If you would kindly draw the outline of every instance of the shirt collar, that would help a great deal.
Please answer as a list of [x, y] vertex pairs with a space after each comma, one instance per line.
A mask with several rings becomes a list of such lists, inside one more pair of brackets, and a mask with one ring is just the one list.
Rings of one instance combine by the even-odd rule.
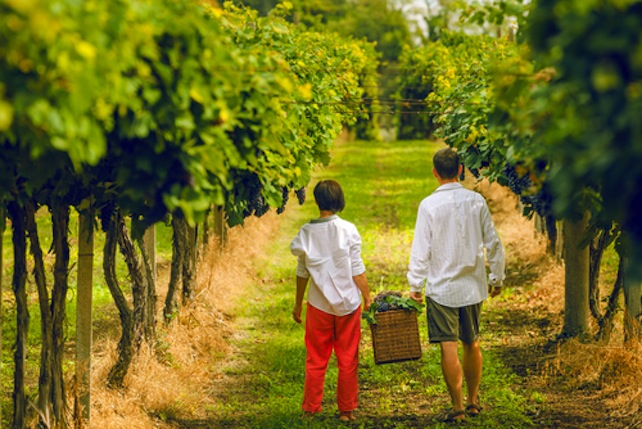
[[338, 219], [338, 215], [336, 214], [323, 218], [318, 218], [310, 220], [310, 223], [323, 223], [332, 221], [336, 219]]
[[442, 185], [437, 188], [434, 192], [445, 191], [463, 188], [463, 185], [459, 182], [450, 182]]

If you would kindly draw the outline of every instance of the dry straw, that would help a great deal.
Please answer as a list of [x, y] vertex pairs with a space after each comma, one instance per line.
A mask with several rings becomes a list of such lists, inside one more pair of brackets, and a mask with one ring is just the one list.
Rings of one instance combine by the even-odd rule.
[[[234, 297], [257, 282], [252, 264], [256, 256], [264, 252], [274, 236], [279, 221], [275, 215], [268, 214], [260, 219], [248, 218], [244, 227], [237, 227], [229, 231], [227, 247], [221, 251], [212, 242], [199, 263], [196, 298], [189, 307], [182, 308], [180, 314], [170, 327], [158, 330], [161, 343], [165, 345], [165, 349], [159, 356], [148, 349], [143, 349], [132, 365], [125, 381], [124, 390], [111, 390], [105, 387], [106, 377], [116, 358], [117, 337], [98, 338], [95, 344], [92, 380], [92, 427], [125, 428], [155, 428], [176, 427], [164, 422], [198, 420], [206, 417], [203, 413], [211, 405], [222, 374], [223, 361], [233, 350], [230, 339], [235, 333], [230, 322], [234, 315]], [[164, 297], [168, 278], [167, 263], [159, 266], [159, 297]], [[117, 324], [106, 328], [117, 331]]]
[[[622, 324], [621, 319], [615, 322], [618, 335], [613, 335], [609, 343], [584, 343], [574, 340], [558, 343], [555, 354], [541, 365], [540, 384], [545, 385], [552, 382], [561, 383], [571, 389], [589, 389], [604, 400], [613, 418], [628, 418], [642, 415], [642, 388], [640, 381], [642, 370], [642, 344], [635, 342], [623, 346]], [[483, 181], [477, 188], [487, 199], [507, 253], [508, 265], [515, 269], [531, 273], [533, 280], [520, 300], [511, 298], [510, 306], [521, 306], [531, 311], [535, 309], [549, 315], [552, 328], [561, 331], [564, 306], [564, 265], [554, 257], [546, 255], [546, 242], [544, 237], [535, 233], [534, 223], [521, 216], [517, 208], [517, 198], [505, 188]], [[608, 285], [602, 285], [604, 292], [608, 291]]]

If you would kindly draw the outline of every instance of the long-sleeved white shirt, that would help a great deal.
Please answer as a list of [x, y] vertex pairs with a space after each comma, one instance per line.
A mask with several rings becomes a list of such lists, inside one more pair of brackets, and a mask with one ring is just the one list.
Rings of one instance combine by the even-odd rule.
[[290, 250], [298, 259], [296, 275], [303, 278], [310, 278], [310, 286], [308, 292], [308, 303], [318, 309], [337, 316], [343, 316], [354, 312], [361, 304], [361, 294], [352, 276], [362, 275], [366, 271], [361, 255], [361, 238], [354, 224], [342, 219], [337, 214], [329, 217], [311, 220], [302, 227], [291, 243]]
[[484, 249], [490, 266], [490, 276], [500, 282], [504, 279], [505, 256], [503, 247], [494, 226], [486, 201], [480, 194], [466, 189], [458, 182], [443, 184], [421, 202], [418, 210], [411, 255], [407, 276], [411, 291], [420, 293], [425, 285], [426, 289], [425, 294], [439, 304], [449, 307], [461, 307], [479, 303], [488, 297]]

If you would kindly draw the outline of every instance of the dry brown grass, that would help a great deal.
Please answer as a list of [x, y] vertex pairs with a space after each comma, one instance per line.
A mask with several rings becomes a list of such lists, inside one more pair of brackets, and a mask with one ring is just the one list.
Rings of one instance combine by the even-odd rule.
[[[249, 218], [244, 226], [229, 230], [228, 246], [220, 252], [213, 241], [199, 265], [196, 298], [192, 304], [181, 309], [180, 314], [169, 327], [159, 329], [159, 339], [166, 349], [157, 356], [148, 349], [143, 349], [132, 365], [125, 381], [123, 390], [118, 391], [105, 388], [106, 377], [116, 358], [116, 344], [114, 340], [104, 339], [95, 345], [92, 379], [92, 413], [91, 428], [155, 428], [172, 427], [162, 422], [168, 419], [188, 420], [204, 418], [212, 397], [213, 382], [220, 376], [219, 364], [231, 351], [230, 337], [234, 332], [230, 321], [234, 314], [235, 296], [256, 282], [252, 263], [257, 254], [263, 253], [273, 237], [279, 222], [275, 215], [269, 214], [260, 219]], [[165, 296], [169, 268], [165, 264], [160, 267], [159, 280], [159, 301]]]
[[640, 383], [640, 374], [642, 374], [642, 345], [638, 343], [623, 345], [586, 344], [575, 340], [570, 340], [558, 347], [557, 356], [553, 362], [544, 369], [543, 377], [554, 377], [558, 379], [561, 375], [567, 382], [569, 388], [578, 389], [596, 390], [604, 400], [607, 407], [611, 412], [611, 416], [616, 418], [640, 416], [642, 412], [642, 387]]

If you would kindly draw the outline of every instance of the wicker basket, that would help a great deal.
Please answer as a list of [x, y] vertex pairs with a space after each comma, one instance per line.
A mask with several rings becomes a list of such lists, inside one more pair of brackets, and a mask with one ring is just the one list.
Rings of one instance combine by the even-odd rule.
[[415, 360], [421, 358], [421, 343], [419, 334], [417, 313], [415, 311], [401, 310], [394, 310], [385, 312], [375, 313], [376, 324], [370, 324], [372, 336], [375, 363], [379, 364]]

